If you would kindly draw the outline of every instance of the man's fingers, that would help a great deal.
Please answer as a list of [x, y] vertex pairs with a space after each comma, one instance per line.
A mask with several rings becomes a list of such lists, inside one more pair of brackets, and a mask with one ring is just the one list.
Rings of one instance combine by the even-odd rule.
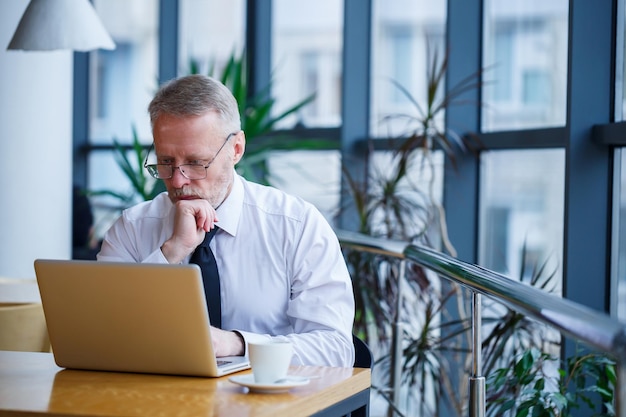
[[206, 210], [199, 210], [196, 214], [197, 229], [202, 229], [206, 232], [211, 231], [215, 226], [216, 221], [217, 223], [217, 218], [210, 212]]

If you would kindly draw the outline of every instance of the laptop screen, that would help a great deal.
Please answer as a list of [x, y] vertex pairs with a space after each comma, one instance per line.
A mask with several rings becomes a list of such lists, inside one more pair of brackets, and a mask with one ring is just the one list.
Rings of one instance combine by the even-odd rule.
[[147, 264], [86, 261], [41, 260], [35, 260], [35, 269], [55, 361], [60, 367], [83, 369], [202, 376], [218, 376], [241, 369], [247, 369], [249, 365], [245, 357], [219, 358], [232, 369], [220, 370], [213, 352], [208, 314], [200, 269], [195, 265]]

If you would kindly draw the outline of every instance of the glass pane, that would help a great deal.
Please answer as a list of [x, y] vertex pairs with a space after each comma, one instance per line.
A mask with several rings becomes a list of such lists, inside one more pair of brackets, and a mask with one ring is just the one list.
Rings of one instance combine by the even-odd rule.
[[135, 0], [131, 2], [124, 0], [96, 0], [94, 5], [105, 26], [116, 44], [116, 50], [98, 50], [90, 54], [90, 142], [100, 144], [111, 144], [113, 138], [129, 144], [132, 133], [132, 126], [136, 127], [140, 138], [145, 142], [151, 142], [151, 136], [147, 108], [149, 102], [157, 88], [158, 66], [158, 0]]
[[[372, 136], [406, 136], [416, 129], [420, 129], [420, 114], [426, 113], [427, 91], [427, 68], [436, 53], [440, 62], [445, 53], [445, 40], [447, 4], [445, 0], [420, 1], [408, 0], [373, 0], [372, 53], [371, 104], [371, 124], [370, 129]], [[405, 89], [422, 108], [422, 112], [414, 106], [398, 85]], [[441, 112], [435, 119], [442, 129], [445, 114]], [[412, 115], [413, 120], [408, 121], [406, 117], [393, 117], [402, 114]], [[445, 77], [439, 83], [441, 91], [445, 88]]]
[[228, 1], [214, 0], [179, 0], [179, 61], [180, 65], [179, 75], [191, 74], [191, 61], [198, 65], [198, 71], [203, 74], [210, 74], [210, 69], [214, 64], [216, 72], [211, 75], [219, 76], [223, 67], [233, 53], [240, 57], [245, 41], [245, 0], [232, 0]]
[[612, 313], [622, 320], [626, 320], [626, 149], [622, 148], [616, 152], [615, 177], [616, 175], [615, 198], [615, 207], [613, 215], [613, 231], [614, 237], [613, 241], [612, 256], [613, 261], [612, 276], [616, 277], [611, 281], [616, 285], [616, 289], [611, 289], [612, 301]]
[[563, 126], [566, 119], [566, 90], [567, 74], [568, 0], [543, 1], [539, 0], [484, 0], [484, 52], [483, 65], [484, 71], [482, 131], [514, 130], [518, 129]]
[[272, 114], [278, 115], [315, 93], [316, 99], [296, 114], [286, 118], [276, 125], [281, 128], [290, 128], [299, 122], [308, 127], [333, 127], [341, 124], [341, 72], [343, 17], [343, 0], [294, 1], [290, 0], [273, 0], [272, 5], [272, 69], [272, 94], [277, 101]]
[[270, 172], [270, 181], [272, 185], [289, 193], [300, 197], [316, 206], [331, 224], [339, 209], [341, 158], [339, 151], [330, 150], [326, 151], [292, 151], [274, 151], [268, 159], [268, 165]]
[[[561, 295], [564, 210], [564, 176], [565, 152], [559, 148], [554, 150], [490, 151], [481, 154], [479, 258], [480, 265], [504, 274], [514, 279], [530, 282], [539, 278], [548, 279], [556, 294]], [[541, 278], [536, 275], [544, 263], [546, 265]]]

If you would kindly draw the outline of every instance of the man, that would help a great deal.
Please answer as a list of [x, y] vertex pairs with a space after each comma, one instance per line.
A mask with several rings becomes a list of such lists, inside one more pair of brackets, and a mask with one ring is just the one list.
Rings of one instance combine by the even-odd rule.
[[354, 315], [354, 299], [349, 275], [336, 235], [321, 214], [311, 204], [273, 188], [249, 182], [235, 173], [235, 166], [244, 155], [245, 141], [236, 100], [225, 86], [212, 78], [200, 75], [192, 75], [173, 80], [161, 87], [149, 106], [156, 162], [146, 166], [152, 175], [163, 180], [168, 190], [152, 200], [127, 209], [106, 234], [97, 260], [183, 264], [188, 262], [207, 234], [217, 226], [217, 232], [208, 245], [215, 256], [219, 273], [221, 310], [221, 329], [211, 326], [216, 356], [245, 355], [247, 342], [273, 339], [292, 341], [294, 348], [293, 364], [339, 366], [352, 366], [354, 358], [352, 327]]

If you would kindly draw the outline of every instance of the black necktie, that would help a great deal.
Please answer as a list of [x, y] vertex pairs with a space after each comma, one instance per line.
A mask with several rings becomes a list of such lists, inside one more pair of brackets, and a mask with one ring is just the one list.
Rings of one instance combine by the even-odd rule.
[[203, 241], [195, 250], [191, 257], [189, 262], [198, 265], [202, 271], [203, 281], [211, 325], [215, 327], [221, 328], [221, 308], [219, 275], [215, 257], [209, 246], [211, 240], [217, 231], [218, 227], [214, 227], [213, 229], [206, 233]]

